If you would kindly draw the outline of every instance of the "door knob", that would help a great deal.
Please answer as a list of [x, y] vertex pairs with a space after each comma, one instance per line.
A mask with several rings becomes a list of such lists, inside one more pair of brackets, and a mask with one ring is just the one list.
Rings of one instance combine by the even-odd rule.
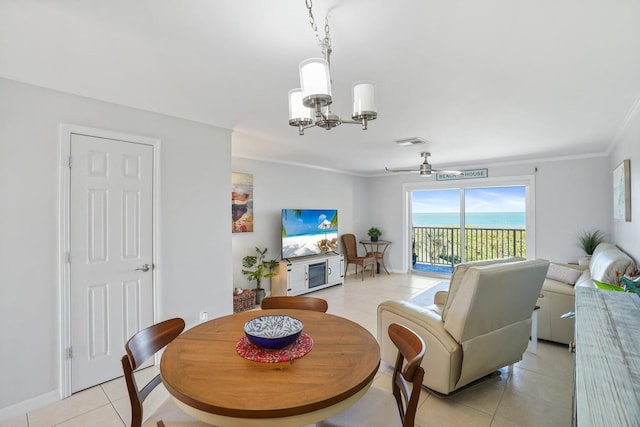
[[142, 267], [136, 269], [136, 271], [141, 271], [145, 272], [149, 271], [150, 267], [150, 265], [148, 264], [143, 264]]

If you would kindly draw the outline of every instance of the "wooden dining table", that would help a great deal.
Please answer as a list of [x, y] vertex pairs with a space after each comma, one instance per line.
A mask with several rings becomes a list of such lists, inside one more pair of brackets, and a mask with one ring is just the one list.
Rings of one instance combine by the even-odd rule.
[[[331, 417], [352, 405], [367, 391], [377, 373], [380, 362], [380, 349], [375, 337], [363, 327], [345, 318], [325, 313], [301, 310], [278, 309], [243, 312], [211, 320], [186, 331], [169, 344], [162, 355], [160, 367], [162, 381], [178, 406], [195, 418], [220, 427], [267, 426], [303, 426]], [[306, 355], [286, 362], [267, 363], [248, 360], [238, 353], [236, 346], [244, 334], [243, 326], [248, 320], [267, 314], [289, 315], [303, 321], [303, 332], [313, 339], [313, 347]]]

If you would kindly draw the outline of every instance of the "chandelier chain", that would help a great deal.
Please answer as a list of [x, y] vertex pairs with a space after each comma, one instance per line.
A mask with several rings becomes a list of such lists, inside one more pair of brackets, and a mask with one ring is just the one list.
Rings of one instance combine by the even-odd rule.
[[315, 37], [318, 44], [321, 47], [323, 55], [328, 59], [332, 50], [331, 48], [330, 31], [328, 17], [328, 15], [325, 19], [324, 32], [325, 30], [325, 37], [321, 39], [319, 32], [312, 9], [313, 5], [312, 0], [305, 0], [306, 6], [308, 10], [309, 16], [309, 22], [313, 31], [314, 31]]

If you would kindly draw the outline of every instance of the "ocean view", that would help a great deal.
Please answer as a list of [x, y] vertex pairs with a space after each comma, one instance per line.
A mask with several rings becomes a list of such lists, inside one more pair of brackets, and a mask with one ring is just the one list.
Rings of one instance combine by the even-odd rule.
[[[525, 229], [526, 225], [525, 216], [525, 212], [477, 212], [473, 213], [466, 213], [466, 226], [493, 228], [508, 228]], [[459, 213], [452, 212], [446, 213], [413, 213], [413, 227], [439, 226], [446, 226], [459, 227]]]

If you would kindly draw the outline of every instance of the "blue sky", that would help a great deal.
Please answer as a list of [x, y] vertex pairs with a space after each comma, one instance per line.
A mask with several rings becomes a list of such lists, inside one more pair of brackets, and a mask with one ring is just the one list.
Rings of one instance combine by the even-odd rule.
[[[465, 192], [466, 212], [525, 212], [525, 186], [519, 186], [517, 187], [493, 187], [466, 189]], [[460, 207], [460, 194], [458, 189], [453, 189], [449, 190], [440, 190], [416, 191], [412, 192], [412, 196], [413, 204], [412, 209], [413, 213], [458, 212]]]

